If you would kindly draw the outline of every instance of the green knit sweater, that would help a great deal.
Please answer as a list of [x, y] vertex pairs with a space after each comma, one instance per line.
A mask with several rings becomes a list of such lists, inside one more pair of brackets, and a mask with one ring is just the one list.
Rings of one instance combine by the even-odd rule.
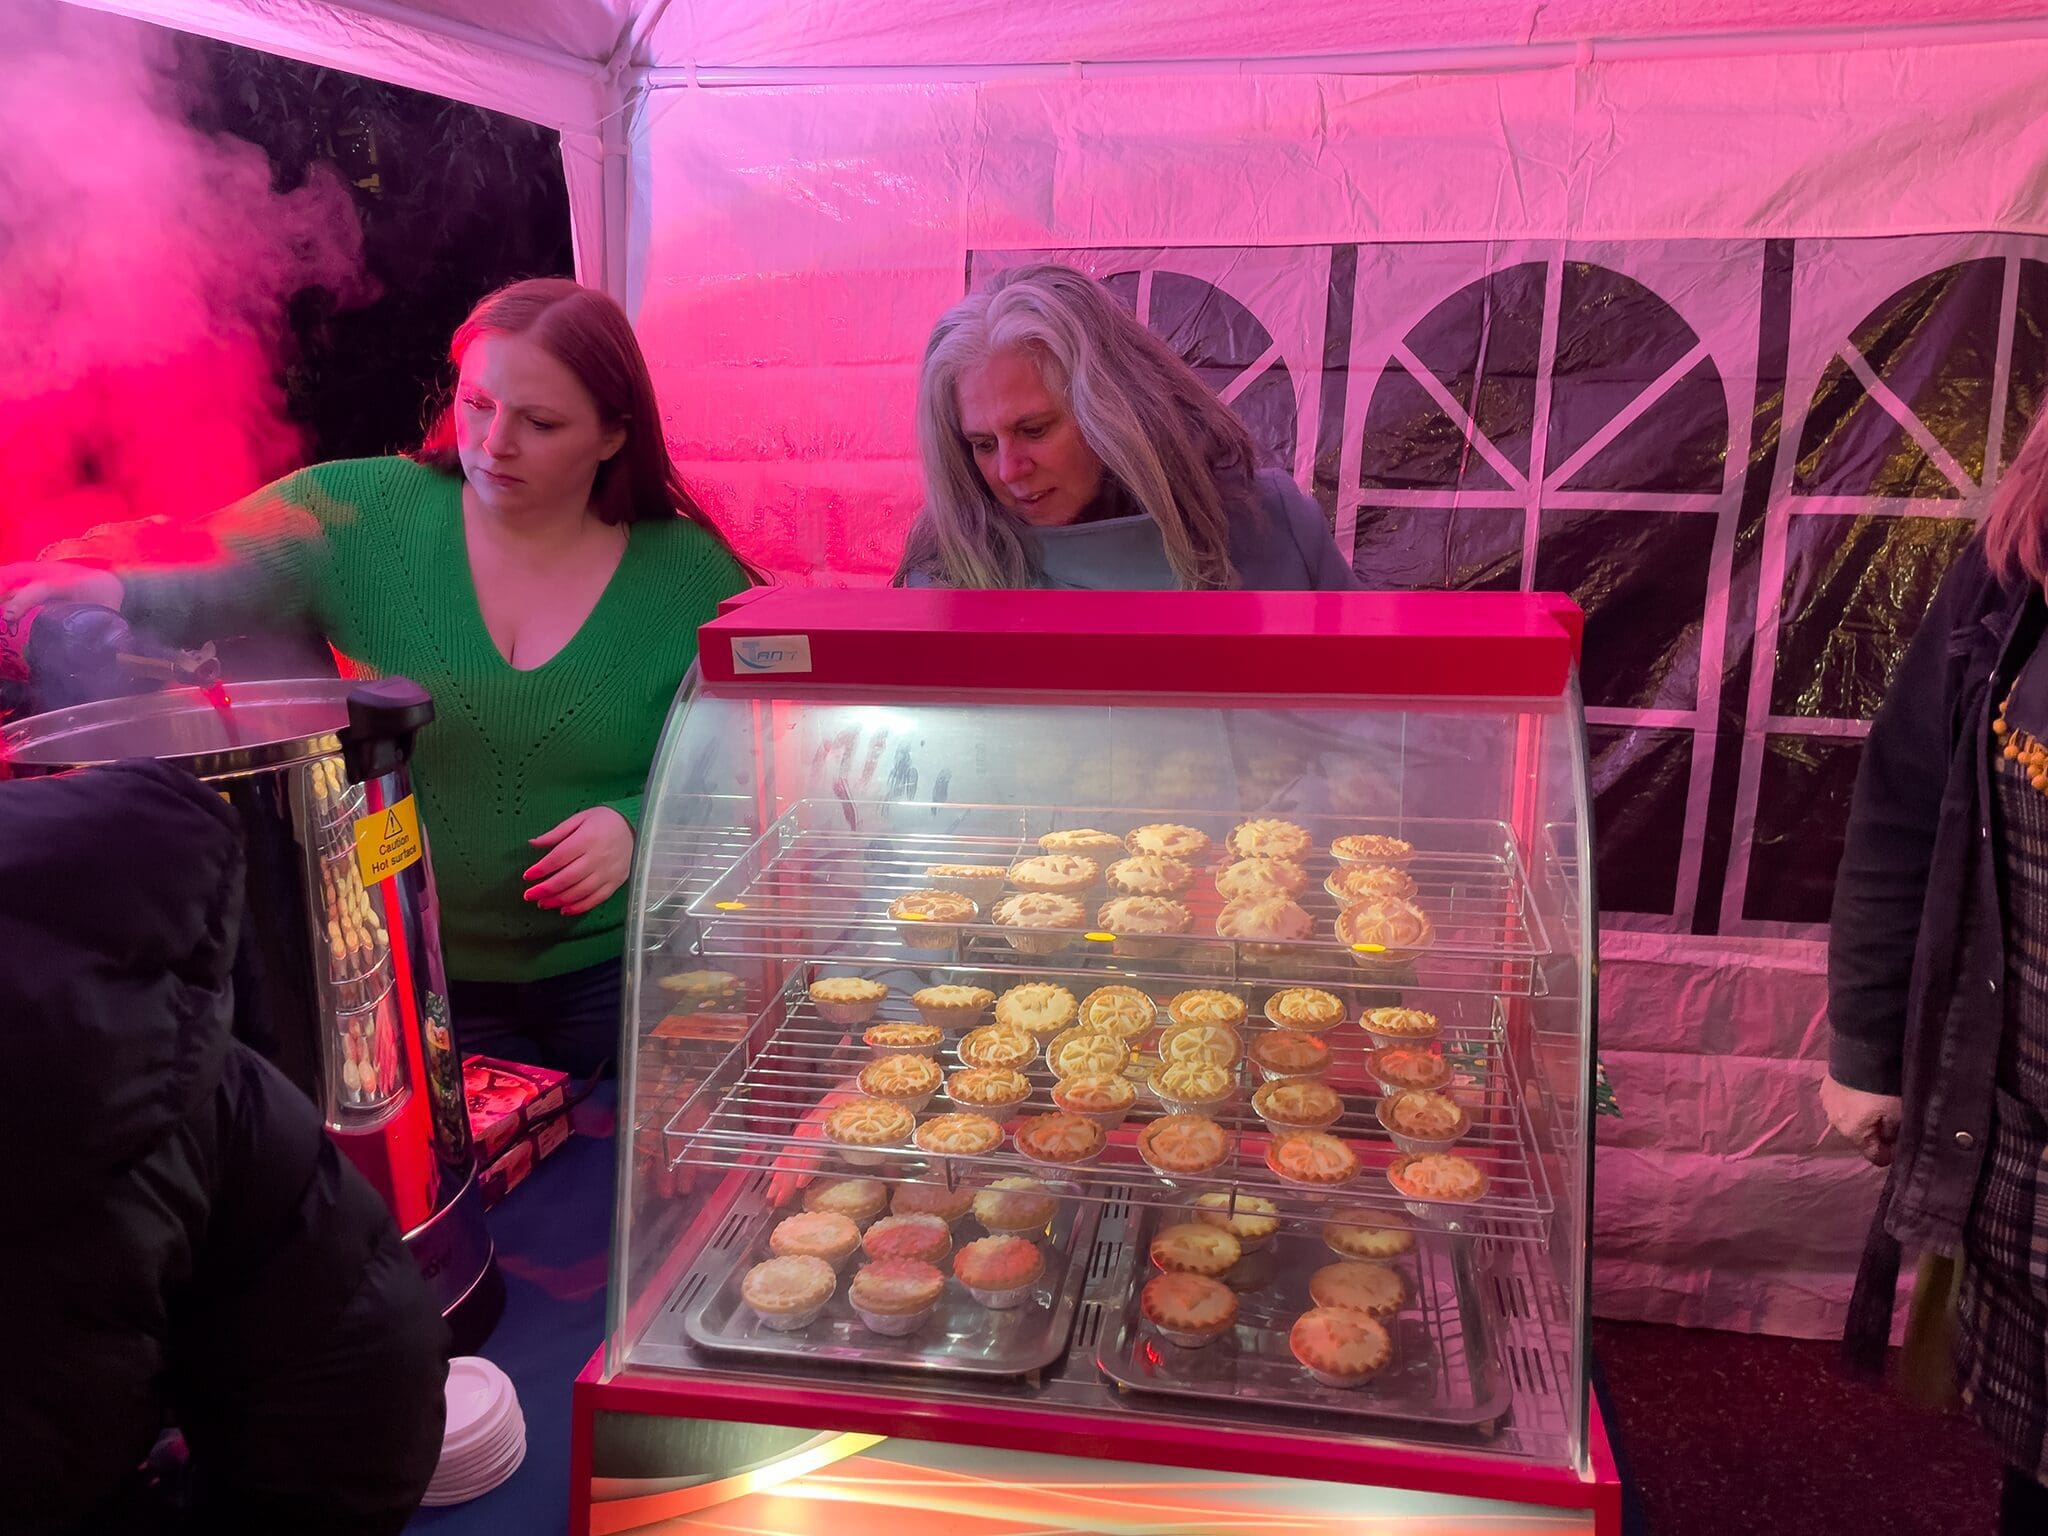
[[222, 515], [222, 536], [234, 559], [202, 574], [138, 576], [129, 580], [124, 609], [141, 624], [188, 639], [310, 621], [348, 658], [380, 674], [409, 676], [432, 692], [438, 717], [418, 740], [413, 772], [441, 905], [441, 932], [448, 973], [463, 980], [526, 981], [566, 973], [621, 954], [627, 888], [591, 912], [573, 918], [526, 903], [522, 873], [542, 855], [529, 841], [580, 810], [608, 804], [638, 826], [642, 792], [663, 722], [697, 650], [696, 631], [747, 578], [714, 538], [687, 520], [633, 524], [622, 561], [580, 631], [547, 663], [523, 672], [504, 661], [485, 628], [471, 576], [461, 511], [462, 480], [401, 457], [320, 464], [278, 482]]

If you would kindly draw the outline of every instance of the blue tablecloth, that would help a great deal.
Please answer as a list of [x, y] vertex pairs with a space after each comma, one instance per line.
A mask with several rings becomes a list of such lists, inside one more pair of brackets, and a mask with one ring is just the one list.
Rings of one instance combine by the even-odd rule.
[[505, 1371], [517, 1389], [526, 1424], [528, 1452], [519, 1470], [501, 1487], [467, 1504], [419, 1511], [407, 1531], [441, 1536], [502, 1536], [506, 1533], [559, 1533], [567, 1530], [572, 1382], [601, 1340], [604, 1326], [615, 1169], [614, 1088], [608, 1083], [571, 1113], [574, 1135], [488, 1215], [507, 1292], [505, 1313], [481, 1353]]

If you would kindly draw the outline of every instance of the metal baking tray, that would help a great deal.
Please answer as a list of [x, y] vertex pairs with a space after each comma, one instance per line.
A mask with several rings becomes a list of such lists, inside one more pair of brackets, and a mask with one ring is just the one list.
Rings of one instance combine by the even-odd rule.
[[[863, 1327], [847, 1299], [846, 1288], [861, 1259], [849, 1259], [831, 1301], [813, 1325], [791, 1333], [765, 1328], [740, 1296], [740, 1284], [748, 1268], [770, 1256], [768, 1237], [775, 1223], [797, 1209], [769, 1210], [757, 1193], [749, 1193], [740, 1240], [723, 1250], [730, 1260], [703, 1286], [683, 1322], [688, 1339], [707, 1351], [811, 1364], [823, 1363], [898, 1370], [1003, 1377], [1029, 1377], [1055, 1362], [1066, 1349], [1082, 1294], [1101, 1206], [1093, 1200], [1061, 1199], [1047, 1239], [1040, 1239], [1048, 1264], [1029, 1304], [995, 1311], [979, 1305], [951, 1275], [930, 1321], [914, 1334], [900, 1338], [877, 1335]], [[955, 1248], [985, 1234], [971, 1216], [954, 1225]]]
[[1293, 1320], [1311, 1307], [1307, 1280], [1318, 1267], [1340, 1261], [1314, 1231], [1285, 1227], [1225, 1278], [1238, 1293], [1239, 1313], [1236, 1329], [1206, 1346], [1191, 1349], [1164, 1341], [1142, 1315], [1140, 1293], [1154, 1271], [1147, 1254], [1153, 1233], [1185, 1214], [1148, 1208], [1134, 1214], [1133, 1231], [1124, 1245], [1121, 1267], [1104, 1288], [1119, 1307], [1101, 1338], [1097, 1362], [1103, 1374], [1126, 1390], [1295, 1412], [1307, 1411], [1472, 1429], [1493, 1427], [1509, 1409], [1512, 1393], [1492, 1346], [1493, 1327], [1472, 1272], [1470, 1239], [1418, 1233], [1416, 1248], [1390, 1262], [1403, 1273], [1411, 1293], [1410, 1305], [1387, 1323], [1393, 1342], [1393, 1361], [1382, 1375], [1354, 1389], [1331, 1388], [1315, 1381], [1294, 1359], [1287, 1340]]

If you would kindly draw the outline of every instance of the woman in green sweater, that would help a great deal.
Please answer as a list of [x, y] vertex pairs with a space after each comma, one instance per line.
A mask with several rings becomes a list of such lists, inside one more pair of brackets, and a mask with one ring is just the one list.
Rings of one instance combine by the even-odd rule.
[[320, 464], [281, 480], [222, 515], [223, 562], [197, 570], [112, 572], [61, 563], [0, 568], [0, 607], [8, 618], [57, 598], [119, 607], [136, 623], [176, 639], [309, 622], [361, 669], [412, 677], [435, 695], [438, 719], [420, 738], [415, 772], [434, 857], [453, 1015], [463, 1048], [592, 1073], [617, 1050], [625, 898], [642, 790], [663, 720], [696, 651], [696, 631], [750, 576], [680, 480], [667, 452], [649, 373], [626, 316], [610, 298], [563, 279], [518, 282], [484, 299], [453, 338], [458, 386], [416, 455]]

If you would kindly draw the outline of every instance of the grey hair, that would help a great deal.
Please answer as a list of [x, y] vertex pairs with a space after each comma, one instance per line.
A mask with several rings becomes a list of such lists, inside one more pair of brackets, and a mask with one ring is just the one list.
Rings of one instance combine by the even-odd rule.
[[1239, 582], [1228, 551], [1230, 503], [1250, 487], [1256, 453], [1247, 430], [1184, 361], [1087, 276], [1060, 264], [1038, 263], [1002, 271], [939, 318], [925, 350], [918, 397], [918, 434], [926, 501], [912, 526], [895, 580], [919, 572], [951, 587], [1006, 588], [1032, 585], [1036, 573], [1022, 524], [994, 498], [975, 463], [959, 419], [956, 386], [962, 373], [1004, 350], [1022, 350], [1035, 357], [1049, 390], [1069, 407], [1085, 440], [1122, 487], [1158, 525], [1172, 572], [1181, 588], [1232, 588]]

